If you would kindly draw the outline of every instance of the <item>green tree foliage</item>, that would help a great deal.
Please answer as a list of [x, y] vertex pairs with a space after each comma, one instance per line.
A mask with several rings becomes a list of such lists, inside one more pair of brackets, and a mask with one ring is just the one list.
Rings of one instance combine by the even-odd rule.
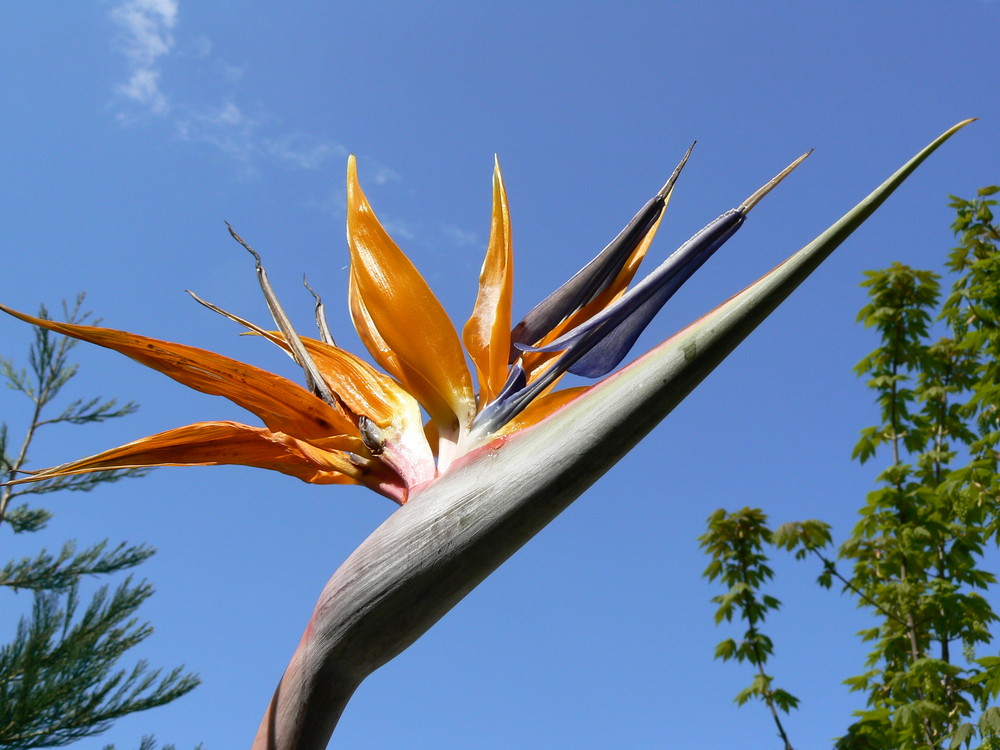
[[768, 657], [773, 654], [773, 642], [760, 629], [768, 611], [777, 610], [781, 602], [774, 597], [760, 592], [759, 587], [774, 576], [762, 548], [771, 543], [771, 530], [766, 526], [767, 517], [761, 510], [746, 508], [729, 514], [720, 509], [708, 518], [708, 532], [699, 538], [700, 545], [712, 558], [703, 575], [712, 581], [719, 580], [730, 588], [711, 600], [719, 605], [715, 615], [715, 623], [731, 622], [736, 612], [746, 623], [746, 630], [741, 640], [725, 639], [716, 646], [715, 658], [749, 663], [756, 669], [751, 684], [736, 695], [735, 700], [741, 706], [752, 698], [763, 701], [769, 709], [786, 750], [793, 750], [780, 719], [779, 711], [787, 713], [798, 705], [798, 699], [786, 691], [772, 686], [773, 678], [764, 670]]
[[[126, 652], [152, 634], [152, 626], [137, 619], [138, 608], [154, 592], [151, 585], [128, 576], [114, 588], [101, 585], [85, 604], [81, 599], [81, 580], [132, 570], [155, 553], [149, 546], [120, 544], [112, 547], [105, 541], [79, 551], [71, 541], [54, 554], [43, 549], [34, 556], [10, 562], [0, 570], [0, 584], [12, 592], [29, 592], [33, 600], [30, 612], [21, 618], [13, 640], [0, 648], [0, 747], [4, 750], [59, 746], [106, 731], [116, 718], [170, 702], [193, 689], [200, 680], [177, 667], [164, 675], [141, 660], [127, 670], [117, 665]], [[61, 337], [36, 328], [26, 370], [19, 370], [9, 361], [0, 357], [0, 373], [10, 387], [32, 401], [30, 422], [17, 445], [11, 443], [6, 423], [0, 429], [0, 476], [8, 481], [17, 478], [27, 464], [31, 446], [39, 430], [55, 424], [85, 425], [122, 417], [135, 411], [135, 404], [118, 405], [114, 400], [76, 400], [58, 408], [60, 394], [78, 371], [68, 358], [76, 340]], [[11, 533], [19, 534], [43, 529], [52, 514], [23, 500], [30, 496], [59, 491], [85, 491], [138, 473], [122, 471], [65, 477], [39, 483], [0, 486], [0, 525]], [[82, 297], [64, 311], [69, 322], [83, 322], [88, 316], [81, 312]], [[139, 750], [154, 750], [155, 740], [144, 737]]]
[[[768, 544], [821, 560], [820, 585], [831, 587], [836, 579], [872, 617], [872, 626], [858, 634], [871, 647], [862, 672], [844, 681], [867, 701], [836, 746], [838, 750], [1000, 748], [1000, 708], [992, 704], [1000, 693], [1000, 657], [981, 654], [998, 619], [984, 595], [997, 581], [983, 566], [983, 556], [1000, 542], [1000, 478], [997, 447], [1000, 442], [1000, 234], [992, 213], [1000, 187], [982, 188], [974, 200], [951, 199], [959, 245], [948, 254], [951, 289], [942, 301], [941, 276], [896, 263], [883, 270], [867, 272], [864, 283], [869, 299], [857, 318], [879, 335], [879, 345], [855, 367], [877, 396], [879, 422], [863, 430], [853, 453], [857, 461], [884, 460], [877, 488], [868, 494], [857, 525], [836, 552], [847, 572], [833, 559], [827, 526], [815, 521], [782, 525], [772, 533], [764, 526], [754, 532], [759, 542], [754, 564], [769, 574], [746, 581], [748, 602], [756, 599], [758, 585], [770, 577], [764, 547]], [[708, 546], [716, 570], [726, 565], [726, 548]], [[717, 522], [721, 510], [709, 518], [710, 530]], [[762, 512], [743, 510], [739, 514], [763, 517]]]

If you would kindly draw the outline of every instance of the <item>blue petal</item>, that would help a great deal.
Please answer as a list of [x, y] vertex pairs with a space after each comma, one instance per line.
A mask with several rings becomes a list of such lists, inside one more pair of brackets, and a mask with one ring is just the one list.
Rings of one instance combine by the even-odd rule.
[[473, 422], [474, 426], [484, 425], [483, 432], [491, 432], [496, 430], [525, 408], [536, 393], [526, 387], [526, 372], [518, 362], [512, 366], [505, 384], [495, 399], [484, 406]]
[[496, 431], [519, 413], [560, 376], [567, 372], [589, 377], [601, 377], [618, 365], [630, 349], [639, 335], [663, 305], [691, 275], [707, 261], [716, 250], [738, 230], [745, 220], [744, 209], [733, 209], [724, 214], [694, 235], [656, 269], [608, 309], [545, 347], [532, 347], [518, 343], [517, 349], [527, 351], [565, 351], [552, 366], [531, 383], [526, 383], [525, 373], [520, 363], [514, 365], [501, 393], [476, 416], [473, 425], [473, 433], [486, 434]]
[[[516, 365], [498, 398], [486, 405], [473, 422], [472, 435], [488, 435], [507, 423], [566, 372], [588, 377], [601, 377], [618, 365], [644, 329], [663, 305], [696, 270], [743, 225], [747, 213], [809, 155], [811, 151], [799, 157], [736, 208], [725, 213], [693, 236], [655, 270], [606, 310], [545, 346], [533, 347], [521, 336], [512, 346], [512, 362], [516, 351], [564, 352], [533, 381], [527, 384], [520, 362]], [[606, 259], [620, 249], [615, 243], [624, 242], [634, 225], [640, 225], [651, 209], [659, 198], [665, 199], [691, 151], [690, 147], [687, 153], [666, 185], [606, 250], [539, 307], [558, 308], [577, 292], [566, 292], [566, 286], [581, 288], [598, 276], [603, 284], [607, 283], [595, 268], [611, 262]], [[574, 285], [576, 277], [586, 277]], [[558, 300], [547, 305], [554, 296]]]
[[633, 251], [655, 222], [663, 208], [664, 202], [662, 198], [656, 197], [647, 202], [641, 210], [604, 250], [571, 278], [532, 309], [514, 328], [511, 335], [513, 344], [525, 344], [535, 342], [541, 339], [563, 320], [585, 305], [604, 290], [621, 271]]
[[514, 328], [511, 334], [512, 344], [510, 358], [511, 363], [519, 356], [518, 345], [535, 343], [543, 338], [558, 324], [592, 300], [607, 288], [619, 274], [636, 248], [646, 236], [663, 212], [666, 200], [693, 148], [692, 144], [661, 190], [643, 206], [627, 225], [598, 255], [571, 278], [532, 309]]
[[616, 367], [627, 354], [640, 334], [670, 298], [744, 222], [745, 214], [737, 208], [725, 213], [693, 236], [642, 281], [624, 295], [614, 305], [547, 345], [535, 348], [518, 343], [517, 348], [525, 351], [566, 352], [555, 366], [560, 372], [568, 372], [590, 378], [602, 377]]

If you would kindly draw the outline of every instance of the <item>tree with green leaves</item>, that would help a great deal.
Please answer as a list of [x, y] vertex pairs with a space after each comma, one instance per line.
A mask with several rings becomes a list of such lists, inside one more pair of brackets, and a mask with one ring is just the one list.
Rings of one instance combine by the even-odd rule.
[[714, 617], [717, 625], [723, 621], [731, 622], [737, 611], [748, 626], [741, 641], [728, 638], [719, 643], [715, 652], [716, 658], [750, 663], [756, 670], [752, 683], [737, 694], [735, 700], [739, 706], [752, 699], [762, 700], [769, 709], [786, 750], [794, 750], [782, 723], [779, 712], [787, 713], [798, 705], [798, 699], [786, 691], [772, 686], [773, 678], [765, 670], [768, 657], [773, 654], [773, 641], [759, 629], [769, 611], [779, 609], [780, 601], [774, 597], [760, 592], [760, 586], [774, 576], [763, 550], [771, 541], [771, 531], [766, 527], [767, 516], [759, 509], [745, 508], [732, 514], [718, 509], [708, 518], [709, 531], [698, 540], [712, 559], [704, 574], [711, 581], [719, 580], [730, 588], [711, 600], [719, 605]]
[[[153, 626], [136, 618], [140, 607], [153, 593], [152, 585], [127, 576], [113, 588], [103, 584], [88, 599], [80, 592], [83, 578], [109, 576], [136, 568], [156, 551], [147, 545], [109, 544], [106, 540], [81, 550], [69, 541], [56, 553], [43, 549], [33, 556], [10, 562], [0, 570], [0, 584], [13, 593], [31, 592], [30, 612], [21, 617], [13, 640], [0, 647], [0, 749], [7, 750], [60, 746], [106, 731], [117, 718], [173, 701], [198, 685], [198, 677], [178, 667], [164, 674], [140, 660], [128, 669], [119, 665], [126, 652], [151, 635]], [[19, 477], [28, 465], [30, 449], [40, 430], [57, 424], [82, 425], [99, 423], [131, 414], [137, 406], [99, 398], [74, 400], [61, 405], [64, 389], [78, 371], [68, 357], [76, 341], [35, 327], [26, 370], [17, 369], [11, 361], [0, 357], [0, 372], [8, 386], [32, 402], [28, 426], [19, 440], [12, 440], [6, 422], [0, 428], [0, 476], [9, 482]], [[15, 535], [43, 529], [52, 514], [30, 503], [34, 496], [60, 491], [88, 491], [140, 472], [126, 470], [62, 477], [30, 484], [6, 484], [0, 488], [0, 527]], [[82, 296], [64, 310], [68, 321], [81, 322], [89, 316], [81, 310]], [[153, 750], [153, 738], [144, 738], [139, 750]], [[43, 306], [40, 317], [48, 317]]]
[[741, 643], [723, 641], [716, 656], [749, 661], [759, 669], [753, 684], [736, 698], [761, 697], [776, 717], [775, 705], [789, 711], [796, 701], [778, 702], [762, 667], [772, 646], [755, 627], [779, 603], [758, 590], [771, 576], [766, 547], [782, 548], [821, 561], [820, 585], [831, 587], [835, 580], [872, 616], [872, 625], [859, 634], [871, 648], [861, 672], [844, 680], [852, 690], [864, 694], [866, 705], [836, 744], [838, 750], [1000, 748], [1000, 707], [993, 705], [1000, 691], [1000, 657], [983, 653], [998, 617], [984, 594], [996, 585], [996, 576], [984, 569], [983, 557], [1000, 543], [1000, 478], [997, 448], [1000, 436], [1000, 234], [993, 214], [998, 186], [981, 189], [974, 200], [952, 199], [958, 245], [948, 255], [951, 289], [942, 302], [941, 276], [899, 264], [865, 274], [869, 299], [857, 319], [879, 334], [879, 344], [855, 369], [877, 396], [879, 423], [863, 429], [853, 457], [863, 463], [877, 459], [887, 462], [861, 509], [859, 522], [833, 555], [830, 528], [819, 520], [785, 524], [772, 531], [760, 509], [713, 513], [703, 544], [713, 559], [705, 575], [730, 585], [730, 593], [716, 599], [731, 607], [715, 619], [730, 619], [734, 606], [751, 626]]

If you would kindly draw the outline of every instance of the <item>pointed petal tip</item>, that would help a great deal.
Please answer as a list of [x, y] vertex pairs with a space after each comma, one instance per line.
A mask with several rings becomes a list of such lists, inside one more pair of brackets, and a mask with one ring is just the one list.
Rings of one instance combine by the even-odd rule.
[[351, 203], [351, 198], [355, 191], [361, 189], [358, 184], [357, 163], [355, 155], [353, 153], [348, 156], [347, 165], [346, 186], [349, 208]]
[[357, 160], [355, 154], [350, 154], [348, 158], [346, 181], [346, 190], [348, 201], [348, 213], [350, 214], [352, 205], [357, 207], [359, 194], [363, 204], [364, 196], [360, 185], [357, 168]]
[[812, 153], [815, 149], [811, 149], [796, 159], [769, 181], [741, 203], [738, 210], [744, 214], [748, 213], [757, 203], [780, 183]]
[[667, 181], [657, 194], [657, 198], [661, 200], [666, 200], [669, 196], [679, 176], [690, 156], [697, 141], [693, 141], [678, 164], [675, 168]]

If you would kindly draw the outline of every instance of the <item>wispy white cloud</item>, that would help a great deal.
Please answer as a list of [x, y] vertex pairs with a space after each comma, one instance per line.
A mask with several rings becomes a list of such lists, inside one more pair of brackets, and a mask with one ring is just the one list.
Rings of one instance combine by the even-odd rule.
[[224, 61], [219, 61], [217, 65], [219, 71], [224, 80], [228, 83], [235, 83], [243, 78], [244, 72], [243, 68], [236, 66]]
[[169, 109], [169, 104], [166, 97], [160, 89], [160, 72], [146, 67], [134, 71], [127, 82], [117, 87], [118, 92], [149, 109], [154, 114], [165, 114]]
[[270, 122], [265, 115], [248, 115], [234, 101], [226, 101], [221, 106], [186, 110], [176, 115], [174, 122], [176, 135], [183, 141], [212, 145], [238, 162], [249, 172], [255, 172], [257, 161], [268, 160], [286, 167], [305, 170], [316, 170], [330, 158], [347, 156], [346, 148], [334, 141], [300, 132], [272, 135], [268, 134]]
[[[317, 170], [333, 159], [343, 159], [348, 153], [344, 146], [333, 139], [284, 126], [281, 119], [271, 115], [259, 104], [247, 108], [238, 93], [246, 71], [219, 56], [210, 37], [196, 30], [183, 34], [179, 30], [179, 0], [115, 0], [109, 16], [116, 29], [116, 48], [126, 62], [125, 81], [114, 86], [121, 106], [118, 116], [120, 123], [131, 125], [149, 120], [148, 115], [155, 115], [156, 121], [168, 125], [173, 136], [181, 142], [206, 145], [218, 150], [237, 163], [244, 173], [255, 174], [267, 163], [297, 170]], [[176, 92], [169, 87], [170, 72], [182, 66], [196, 67], [198, 75], [186, 78], [203, 82], [196, 91]], [[399, 181], [401, 176], [390, 168], [369, 162], [366, 183], [374, 186]], [[398, 226], [400, 238], [407, 239], [414, 237], [412, 226]]]
[[[222, 104], [212, 106], [192, 105], [183, 101], [171, 101], [163, 89], [163, 63], [170, 55], [210, 69], [212, 73], [202, 79], [215, 81], [220, 88], [232, 90], [243, 76], [242, 68], [214, 58], [212, 40], [203, 34], [192, 34], [178, 45], [173, 34], [178, 22], [179, 0], [123, 0], [111, 10], [111, 19], [118, 28], [117, 45], [126, 60], [128, 71], [127, 81], [116, 86], [115, 91], [141, 112], [168, 117], [179, 140], [213, 146], [237, 161], [247, 171], [255, 171], [254, 159], [265, 158], [288, 167], [303, 169], [316, 169], [328, 159], [347, 155], [344, 147], [334, 141], [301, 132], [275, 133], [273, 121], [264, 114], [249, 116], [236, 102], [233, 93], [222, 94]], [[117, 114], [122, 123], [134, 123], [138, 118], [133, 107]], [[382, 183], [395, 178], [391, 170], [381, 169], [375, 182]]]
[[214, 111], [208, 110], [205, 119], [214, 125], [221, 126], [236, 126], [253, 124], [233, 102], [226, 102], [222, 107]]
[[416, 227], [412, 224], [403, 220], [387, 218], [384, 215], [380, 217], [382, 225], [390, 236], [397, 241], [412, 241], [416, 240], [418, 233]]
[[209, 58], [213, 50], [213, 45], [210, 39], [201, 33], [190, 37], [184, 40], [183, 44], [178, 47], [177, 54], [187, 57], [191, 57], [197, 59], [205, 59]]
[[480, 245], [480, 240], [477, 233], [467, 230], [453, 224], [442, 225], [442, 231], [446, 238], [451, 241], [454, 245], [459, 247], [476, 246]]
[[213, 146], [243, 165], [245, 169], [251, 170], [252, 159], [255, 153], [256, 134], [259, 124], [259, 119], [246, 115], [233, 101], [226, 101], [220, 106], [187, 111], [174, 117], [175, 134], [183, 141], [207, 144]]
[[347, 157], [347, 150], [340, 144], [303, 133], [297, 132], [283, 135], [276, 138], [270, 138], [262, 140], [262, 148], [270, 155], [284, 162], [303, 169], [315, 169], [328, 159], [332, 157]]
[[370, 174], [366, 174], [366, 182], [373, 185], [382, 185], [391, 182], [396, 182], [400, 181], [401, 177], [396, 171], [388, 167], [381, 165], [371, 165]]
[[129, 69], [129, 80], [117, 87], [118, 93], [146, 108], [153, 114], [162, 115], [170, 111], [170, 104], [160, 85], [161, 75], [159, 66], [161, 59], [169, 53], [174, 45], [173, 29], [177, 22], [178, 0], [128, 0], [112, 10], [111, 19], [119, 28], [118, 44], [128, 63]]

